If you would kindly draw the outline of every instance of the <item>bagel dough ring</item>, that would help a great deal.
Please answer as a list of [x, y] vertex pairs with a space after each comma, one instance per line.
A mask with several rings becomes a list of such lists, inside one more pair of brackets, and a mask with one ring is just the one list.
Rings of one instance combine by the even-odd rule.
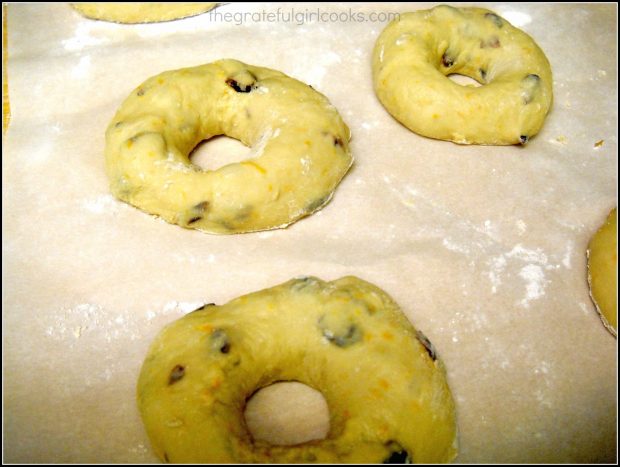
[[[478, 8], [458, 8], [442, 5], [432, 9], [402, 14], [388, 25], [380, 35], [374, 47], [372, 63], [375, 93], [387, 111], [409, 129], [423, 136], [465, 144], [505, 145], [524, 144], [540, 130], [552, 103], [552, 72], [547, 58], [531, 37], [491, 11]], [[446, 77], [451, 74], [465, 75], [480, 83], [481, 87], [461, 86]]]
[[614, 208], [608, 216], [605, 223], [592, 238], [587, 248], [588, 266], [588, 280], [590, 288], [590, 294], [604, 325], [613, 335], [617, 337], [617, 271], [618, 267], [617, 248], [617, 208]]
[[93, 19], [127, 24], [146, 23], [169, 21], [197, 15], [208, 11], [214, 8], [218, 3], [168, 3], [146, 2], [122, 3], [106, 2], [104, 3], [92, 2], [90, 3], [72, 3], [71, 6], [85, 17]]
[[[179, 463], [373, 463], [385, 461], [448, 462], [456, 456], [456, 430], [454, 405], [443, 366], [430, 342], [411, 325], [396, 303], [381, 289], [355, 277], [345, 277], [332, 282], [306, 277], [291, 280], [278, 286], [242, 296], [222, 306], [206, 305], [167, 326], [154, 340], [142, 367], [137, 387], [139, 410], [156, 455], [165, 461]], [[289, 446], [278, 446], [251, 439], [243, 415], [246, 401], [256, 390], [279, 381], [298, 381], [322, 392], [330, 411], [330, 429], [326, 439]]]
[[[164, 72], [145, 81], [123, 103], [107, 129], [105, 156], [111, 191], [118, 198], [171, 223], [212, 233], [227, 234], [281, 228], [322, 208], [331, 198], [336, 187], [353, 162], [349, 149], [350, 131], [328, 99], [309, 86], [274, 70], [247, 65], [235, 60], [227, 59], [196, 67]], [[251, 159], [226, 165], [216, 170], [203, 170], [190, 162], [189, 153], [200, 141], [222, 134], [234, 138], [253, 148]]]

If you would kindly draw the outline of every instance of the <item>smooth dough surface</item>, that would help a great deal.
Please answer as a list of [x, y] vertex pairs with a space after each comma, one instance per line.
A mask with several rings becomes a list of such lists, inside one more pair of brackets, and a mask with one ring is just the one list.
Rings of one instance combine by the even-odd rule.
[[[547, 58], [531, 37], [491, 11], [478, 8], [458, 8], [442, 5], [432, 9], [402, 14], [385, 28], [375, 44], [372, 62], [375, 93], [388, 112], [409, 129], [421, 135], [462, 144], [477, 144], [500, 145], [524, 144], [540, 130], [552, 103], [552, 72]], [[480, 87], [459, 85], [448, 78], [451, 73], [465, 75], [481, 83]]]
[[613, 208], [606, 221], [596, 233], [591, 240], [588, 247], [588, 277], [591, 295], [604, 324], [613, 335], [617, 336], [617, 271], [618, 267], [617, 250], [617, 208]]
[[[330, 283], [313, 277], [304, 277], [238, 298], [223, 306], [207, 305], [168, 325], [155, 339], [144, 362], [138, 382], [138, 405], [155, 453], [164, 461], [222, 463], [229, 462], [376, 463], [384, 461], [447, 462], [456, 456], [456, 428], [454, 404], [442, 364], [428, 339], [414, 329], [396, 303], [382, 290], [356, 277], [345, 277]], [[325, 439], [292, 446], [276, 446], [253, 440], [246, 427], [243, 416], [246, 400], [257, 390], [278, 381], [298, 381], [322, 392], [330, 410], [330, 431]]]
[[84, 16], [92, 19], [129, 24], [169, 21], [186, 17], [198, 15], [214, 8], [218, 3], [178, 3], [136, 2], [132, 3], [98, 2], [90, 3], [71, 3], [72, 7]]
[[[106, 132], [106, 166], [112, 193], [118, 198], [171, 223], [212, 233], [238, 233], [285, 227], [291, 223], [320, 209], [330, 200], [336, 187], [353, 162], [349, 149], [350, 131], [328, 99], [309, 86], [274, 70], [248, 65], [235, 60], [226, 59], [202, 66], [165, 72], [147, 80], [131, 93], [118, 110]], [[199, 142], [223, 134], [236, 139], [253, 149], [249, 159], [212, 170], [204, 170], [190, 163], [189, 154]]]

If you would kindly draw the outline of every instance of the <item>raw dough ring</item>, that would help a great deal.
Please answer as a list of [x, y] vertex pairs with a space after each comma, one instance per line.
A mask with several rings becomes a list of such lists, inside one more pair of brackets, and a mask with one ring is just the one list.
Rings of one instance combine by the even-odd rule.
[[[320, 209], [330, 200], [334, 190], [353, 162], [348, 145], [350, 131], [328, 99], [309, 86], [274, 70], [247, 65], [235, 60], [221, 60], [207, 65], [165, 72], [149, 79], [132, 92], [119, 109], [106, 131], [106, 165], [112, 193], [120, 199], [171, 223], [212, 233], [238, 233], [285, 227], [289, 224]], [[210, 171], [192, 165], [188, 155], [199, 142], [221, 134], [237, 139], [253, 149], [252, 158]]]
[[610, 213], [604, 225], [598, 230], [589, 243], [587, 252], [588, 262], [588, 280], [592, 299], [606, 328], [615, 336], [617, 335], [617, 259], [617, 208], [614, 208]]
[[[206, 305], [167, 326], [155, 339], [142, 367], [137, 388], [139, 409], [154, 450], [162, 460], [178, 463], [310, 463], [375, 463], [384, 461], [447, 462], [456, 456], [456, 431], [454, 405], [443, 366], [430, 342], [411, 325], [396, 303], [380, 288], [354, 277], [345, 277], [332, 282], [307, 277], [291, 280], [278, 286], [243, 296], [222, 306]], [[276, 446], [253, 440], [245, 427], [243, 414], [246, 401], [256, 390], [275, 382], [295, 380], [314, 388], [323, 394], [330, 410], [330, 430], [326, 439], [290, 446]]]
[[214, 8], [218, 3], [168, 3], [146, 2], [120, 3], [108, 2], [102, 3], [92, 2], [90, 3], [71, 3], [72, 7], [84, 16], [88, 18], [112, 22], [132, 24], [139, 23], [146, 23], [168, 21], [197, 15], [208, 11]]
[[[375, 91], [379, 99], [390, 114], [412, 131], [427, 137], [463, 144], [480, 144], [499, 145], [524, 144], [540, 130], [552, 103], [552, 73], [548, 60], [532, 38], [491, 11], [478, 8], [455, 8], [442, 5], [432, 9], [403, 14], [388, 25], [379, 37], [374, 48], [372, 65]], [[480, 83], [480, 87], [459, 85], [446, 77], [451, 74], [466, 75]]]

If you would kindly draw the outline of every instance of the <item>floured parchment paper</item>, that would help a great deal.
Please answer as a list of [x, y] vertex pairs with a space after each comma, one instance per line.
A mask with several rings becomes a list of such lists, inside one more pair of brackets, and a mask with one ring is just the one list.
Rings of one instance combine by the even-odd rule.
[[[616, 460], [617, 386], [617, 342], [602, 325], [588, 294], [585, 251], [588, 241], [617, 201], [617, 8], [611, 4], [500, 4], [475, 4], [492, 9], [533, 36], [552, 63], [555, 103], [540, 134], [525, 147], [462, 146], [420, 137], [397, 123], [381, 106], [371, 88], [370, 52], [389, 12], [428, 8], [434, 4], [226, 4], [197, 17], [158, 24], [122, 25], [85, 19], [66, 4], [9, 4], [8, 10], [10, 125], [3, 142], [3, 324], [4, 460], [8, 462], [155, 462], [136, 407], [134, 386], [149, 343], [164, 325], [205, 303], [218, 303], [307, 274], [331, 280], [350, 273], [372, 282], [388, 292], [434, 344], [446, 366], [457, 409], [460, 449], [457, 462], [612, 462]], [[109, 193], [103, 158], [105, 128], [122, 101], [140, 82], [162, 71], [206, 63], [225, 57], [276, 69], [315, 87], [332, 101], [352, 130], [355, 163], [324, 210], [283, 230], [231, 236], [215, 236], [170, 225], [114, 199]], [[305, 21], [305, 16], [284, 16], [291, 10], [339, 14]], [[226, 163], [226, 143], [202, 144], [200, 151], [215, 151]], [[266, 13], [280, 10], [279, 21], [269, 21]]]

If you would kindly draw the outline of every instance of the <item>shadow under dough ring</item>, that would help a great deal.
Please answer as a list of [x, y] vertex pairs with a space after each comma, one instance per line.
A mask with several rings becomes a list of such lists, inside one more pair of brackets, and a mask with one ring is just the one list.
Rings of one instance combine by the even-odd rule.
[[[465, 144], [505, 145], [524, 144], [540, 130], [552, 103], [552, 72], [547, 58], [531, 37], [491, 11], [477, 8], [458, 8], [442, 5], [432, 9], [403, 14], [387, 26], [378, 38], [373, 53], [372, 65], [375, 93], [388, 112], [409, 129], [423, 136]], [[447, 78], [451, 73], [469, 76], [483, 86], [477, 87], [460, 85]]]
[[87, 18], [105, 21], [130, 24], [169, 21], [197, 15], [213, 9], [218, 3], [176, 3], [140, 2], [126, 3], [104, 2], [91, 2], [89, 3], [73, 3], [71, 4], [74, 9]]
[[[240, 297], [222, 306], [206, 305], [167, 326], [154, 340], [142, 367], [137, 388], [139, 409], [155, 453], [163, 460], [176, 463], [361, 463], [448, 462], [456, 456], [456, 428], [454, 404], [442, 363], [427, 338], [413, 327], [394, 301], [379, 288], [355, 277], [345, 277], [330, 283], [313, 277], [305, 277]], [[330, 410], [330, 431], [325, 439], [289, 446], [279, 446], [252, 439], [244, 420], [245, 401], [258, 389], [279, 381], [297, 381], [321, 391]]]
[[[212, 233], [228, 234], [281, 228], [322, 208], [331, 198], [336, 187], [353, 162], [349, 149], [350, 131], [326, 97], [311, 87], [280, 72], [227, 59], [196, 67], [165, 72], [149, 79], [132, 92], [116, 113], [106, 132], [106, 166], [112, 193], [120, 199], [171, 223]], [[253, 148], [249, 159], [212, 170], [203, 170], [190, 162], [189, 154], [200, 141], [224, 134]]]

